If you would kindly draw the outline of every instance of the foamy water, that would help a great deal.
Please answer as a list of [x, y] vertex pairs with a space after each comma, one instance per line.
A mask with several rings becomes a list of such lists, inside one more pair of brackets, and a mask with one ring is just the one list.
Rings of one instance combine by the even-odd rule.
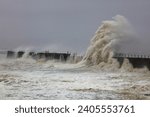
[[0, 99], [90, 99], [94, 100], [101, 99], [150, 99], [150, 72], [146, 67], [141, 69], [135, 69], [130, 63], [128, 59], [125, 59], [120, 69], [119, 64], [112, 56], [114, 51], [118, 51], [122, 50], [127, 51], [123, 46], [129, 42], [134, 38], [134, 34], [132, 30], [131, 26], [127, 19], [122, 16], [118, 15], [109, 21], [104, 21], [100, 27], [96, 32], [86, 53], [84, 59], [80, 63], [76, 64], [66, 63], [62, 63], [58, 61], [50, 61], [40, 60], [36, 61], [25, 56], [19, 59], [6, 59], [6, 55], [1, 55], [0, 64]]
[[49, 61], [45, 62], [41, 61], [36, 61], [32, 59], [4, 59], [4, 55], [0, 60], [0, 99], [90, 99], [94, 100], [101, 99], [149, 99], [150, 91], [150, 81], [149, 74], [142, 73], [136, 73], [126, 72], [121, 70], [117, 71], [103, 71], [94, 67], [87, 67], [83, 65], [79, 64], [72, 64]]

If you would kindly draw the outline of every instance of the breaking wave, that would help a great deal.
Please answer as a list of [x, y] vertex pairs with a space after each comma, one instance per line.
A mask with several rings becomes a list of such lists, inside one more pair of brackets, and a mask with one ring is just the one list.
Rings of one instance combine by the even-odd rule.
[[[113, 16], [113, 20], [105, 21], [102, 22], [102, 24], [95, 33], [94, 37], [91, 39], [91, 43], [82, 61], [82, 63], [85, 63], [86, 65], [97, 66], [100, 68], [109, 69], [117, 69], [119, 68], [119, 64], [117, 60], [113, 58], [113, 54], [116, 52], [122, 52], [127, 51], [127, 48], [128, 43], [131, 43], [136, 37], [136, 35], [131, 25], [127, 19], [124, 16], [118, 15], [114, 17]], [[126, 58], [123, 63], [121, 68], [125, 69], [128, 71], [132, 71], [133, 69], [132, 65], [130, 63]], [[128, 51], [132, 51], [130, 50], [128, 50]]]
[[87, 64], [97, 65], [103, 62], [108, 63], [112, 60], [113, 52], [118, 50], [119, 48], [118, 43], [122, 40], [126, 38], [130, 35], [130, 33], [128, 29], [130, 26], [130, 25], [125, 17], [118, 15], [113, 18], [115, 20], [109, 21], [103, 21], [102, 25], [99, 27], [91, 41], [91, 44], [87, 51], [85, 56], [84, 59], [85, 60]]
[[[87, 67], [88, 66], [92, 66], [98, 68], [99, 68], [102, 70], [116, 70], [120, 69], [122, 71], [135, 71], [139, 70], [142, 72], [149, 71], [147, 67], [145, 67], [142, 69], [137, 69], [133, 67], [133, 66], [128, 59], [124, 59], [122, 64], [120, 68], [120, 62], [119, 64], [118, 60], [113, 58], [114, 53], [123, 53], [125, 52], [130, 53], [135, 52], [136, 48], [132, 47], [128, 47], [132, 45], [133, 45], [133, 41], [137, 43], [135, 44], [139, 43], [134, 39], [136, 39], [136, 35], [130, 23], [125, 17], [120, 15], [116, 15], [112, 20], [109, 20], [103, 21], [101, 26], [99, 27], [95, 33], [95, 34], [91, 40], [91, 43], [84, 57], [80, 56], [79, 56], [76, 54], [71, 55], [67, 60], [66, 63], [77, 64], [74, 66], [83, 66]], [[22, 59], [22, 61], [30, 61], [38, 63], [46, 63], [49, 68], [53, 67], [53, 61], [56, 65], [55, 60], [50, 61], [46, 61], [46, 59], [42, 58], [35, 61], [30, 59], [33, 58], [29, 56], [29, 52], [34, 49], [32, 48], [20, 48], [22, 47], [15, 49], [15, 52], [17, 52], [21, 50], [25, 50], [24, 53], [25, 51], [24, 55], [18, 60]], [[57, 60], [56, 62], [62, 62], [58, 60]]]

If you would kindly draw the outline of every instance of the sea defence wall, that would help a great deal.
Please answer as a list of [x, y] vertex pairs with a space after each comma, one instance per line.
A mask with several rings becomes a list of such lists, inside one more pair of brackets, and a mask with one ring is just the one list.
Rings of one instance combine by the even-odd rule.
[[[57, 53], [43, 52], [28, 52], [26, 56], [32, 57], [32, 58], [37, 60], [40, 59], [52, 60], [55, 59], [56, 60], [67, 61], [67, 60], [70, 56], [71, 54], [67, 52], [68, 53]], [[15, 51], [7, 51], [7, 58], [20, 58], [24, 56], [25, 54], [25, 52], [23, 51], [13, 52]]]
[[121, 67], [124, 61], [124, 59], [128, 59], [131, 64], [133, 67], [134, 68], [142, 68], [146, 66], [150, 71], [150, 55], [143, 55], [135, 54], [121, 53], [114, 53], [113, 58], [117, 59], [117, 60], [119, 63], [120, 67]]
[[14, 58], [16, 54], [14, 53], [16, 52], [11, 51], [7, 51], [7, 58]]

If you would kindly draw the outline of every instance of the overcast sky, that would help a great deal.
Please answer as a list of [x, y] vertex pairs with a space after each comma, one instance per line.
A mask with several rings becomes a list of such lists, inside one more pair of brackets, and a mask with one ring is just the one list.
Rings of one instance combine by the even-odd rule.
[[90, 40], [94, 34], [96, 30], [100, 25], [103, 20], [109, 20], [114, 16], [118, 14], [125, 16], [129, 20], [136, 30], [136, 32], [140, 35], [141, 39], [146, 40], [150, 40], [150, 0], [0, 0], [0, 49], [14, 49], [20, 47], [34, 47], [39, 48], [65, 50], [69, 50], [73, 52], [83, 53], [90, 44]]

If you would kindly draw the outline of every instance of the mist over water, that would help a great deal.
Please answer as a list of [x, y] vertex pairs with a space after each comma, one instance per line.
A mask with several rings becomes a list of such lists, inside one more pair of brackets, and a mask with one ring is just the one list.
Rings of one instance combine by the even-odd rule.
[[67, 62], [63, 62], [54, 60], [50, 60], [46, 61], [41, 59], [37, 60], [31, 58], [31, 57], [26, 56], [30, 49], [26, 49], [26, 54], [21, 58], [10, 59], [6, 58], [6, 54], [0, 54], [0, 99], [93, 99], [129, 99], [150, 99], [150, 74], [147, 68], [139, 69], [134, 69], [128, 60], [126, 58], [121, 68], [119, 68], [119, 64], [116, 60], [112, 58], [113, 52], [118, 52], [123, 51], [128, 52], [128, 49], [124, 50], [128, 42], [133, 42], [136, 36], [131, 25], [127, 19], [123, 16], [117, 15], [112, 20], [108, 21], [104, 21], [100, 27], [96, 32], [86, 53], [82, 61], [78, 63], [68, 60]]

